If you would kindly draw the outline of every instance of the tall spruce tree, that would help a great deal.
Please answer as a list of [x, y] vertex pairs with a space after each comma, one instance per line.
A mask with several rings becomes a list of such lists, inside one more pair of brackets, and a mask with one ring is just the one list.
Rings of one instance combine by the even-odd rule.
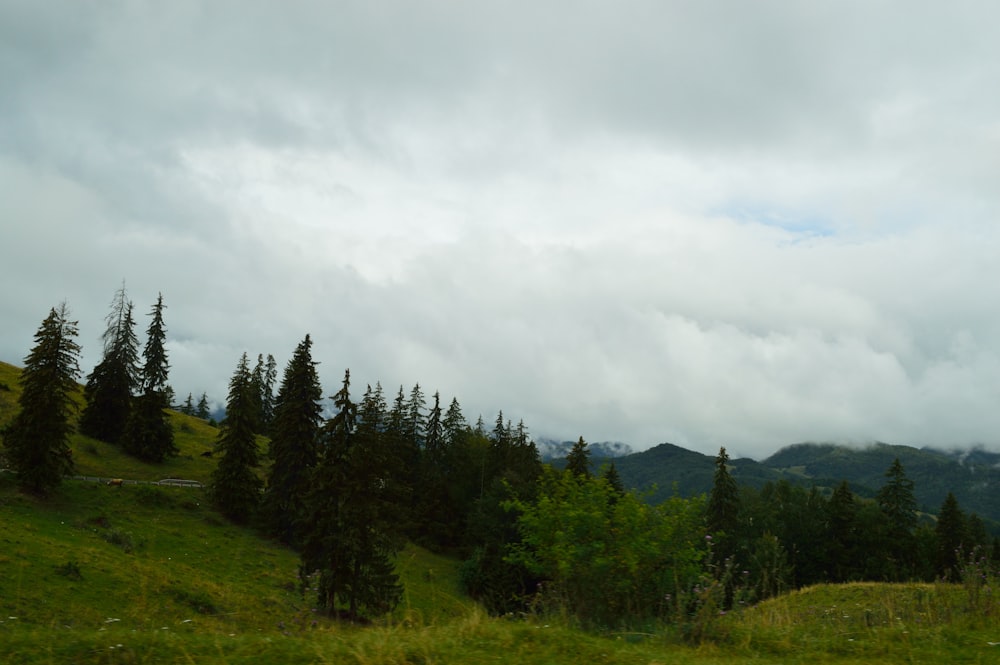
[[262, 433], [269, 434], [274, 420], [275, 399], [274, 390], [277, 376], [276, 361], [272, 354], [268, 354], [266, 359], [261, 396], [261, 419], [260, 428]]
[[914, 534], [917, 524], [917, 505], [914, 495], [914, 483], [906, 475], [898, 456], [885, 473], [886, 483], [877, 493], [876, 500], [888, 523], [888, 528], [886, 548], [891, 561], [891, 576], [898, 580], [906, 579], [913, 574], [915, 563], [914, 559], [915, 543]]
[[203, 393], [199, 400], [195, 413], [196, 417], [206, 420], [210, 419], [210, 410], [207, 393]]
[[262, 504], [262, 521], [265, 532], [290, 546], [298, 547], [300, 543], [297, 527], [303, 516], [303, 504], [312, 471], [318, 461], [319, 451], [319, 435], [322, 422], [322, 391], [314, 362], [311, 356], [312, 341], [308, 334], [297, 346], [285, 369], [276, 399], [275, 410], [268, 455], [271, 462]]
[[828, 503], [827, 555], [829, 563], [829, 572], [830, 582], [844, 582], [852, 580], [860, 566], [857, 557], [858, 525], [858, 507], [848, 483], [845, 479], [835, 489]]
[[176, 455], [178, 451], [173, 438], [173, 432], [166, 409], [170, 407], [166, 391], [169, 367], [165, 346], [166, 331], [163, 319], [163, 297], [160, 293], [151, 313], [152, 320], [147, 331], [147, 340], [143, 351], [144, 363], [140, 376], [141, 393], [136, 399], [123, 436], [123, 446], [126, 451], [143, 460], [160, 464], [169, 456]]
[[81, 433], [114, 444], [119, 443], [130, 416], [133, 396], [139, 387], [138, 340], [135, 333], [132, 302], [127, 299], [124, 284], [116, 293], [111, 304], [111, 310], [106, 318], [107, 327], [102, 336], [103, 357], [88, 377], [84, 392], [86, 404], [81, 414], [79, 425]]
[[578, 442], [575, 443], [568, 454], [566, 460], [566, 470], [581, 479], [589, 479], [591, 476], [590, 467], [590, 451], [587, 444], [582, 436], [580, 436]]
[[939, 511], [935, 531], [937, 542], [937, 573], [953, 581], [959, 580], [962, 557], [969, 552], [962, 552], [966, 534], [966, 518], [953, 493], [949, 492], [946, 497]]
[[394, 528], [398, 508], [387, 497], [393, 480], [393, 468], [399, 461], [392, 459], [379, 429], [372, 426], [371, 417], [359, 427], [357, 406], [350, 398], [350, 375], [347, 371], [340, 391], [333, 397], [336, 413], [324, 426], [321, 458], [315, 469], [306, 499], [306, 514], [303, 524], [300, 576], [304, 584], [315, 583], [318, 602], [328, 613], [347, 616], [351, 620], [381, 615], [393, 609], [401, 597], [402, 589], [393, 568], [393, 558], [403, 542]]
[[258, 426], [255, 420], [257, 408], [255, 391], [248, 365], [248, 356], [244, 353], [230, 382], [226, 411], [227, 416], [217, 436], [216, 452], [221, 454], [217, 467], [212, 474], [209, 494], [220, 511], [235, 522], [245, 523], [253, 516], [260, 501], [261, 481], [254, 470], [260, 463], [256, 434]]
[[730, 538], [734, 536], [738, 525], [738, 518], [740, 507], [740, 495], [738, 485], [730, 473], [728, 467], [729, 456], [726, 451], [725, 447], [721, 447], [715, 462], [715, 469], [712, 488], [710, 492], [707, 507], [707, 527], [710, 534], [715, 535], [721, 533], [727, 534]]
[[72, 396], [76, 389], [80, 371], [78, 362], [80, 347], [75, 340], [78, 334], [77, 321], [70, 321], [67, 305], [63, 302], [58, 309], [52, 308], [35, 335], [36, 344], [24, 361], [25, 365], [20, 377], [22, 392], [19, 400], [20, 410], [4, 431], [3, 438], [9, 463], [17, 476], [17, 482], [23, 490], [39, 495], [46, 495], [59, 484], [63, 476], [72, 472], [74, 466], [69, 441], [73, 428], [71, 418], [76, 408]]

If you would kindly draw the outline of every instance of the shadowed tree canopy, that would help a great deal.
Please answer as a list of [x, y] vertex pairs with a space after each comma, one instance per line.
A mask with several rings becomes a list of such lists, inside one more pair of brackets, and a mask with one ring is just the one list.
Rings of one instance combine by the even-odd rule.
[[358, 419], [358, 406], [350, 399], [350, 375], [347, 371], [340, 391], [333, 397], [336, 413], [324, 426], [320, 460], [313, 474], [305, 501], [305, 518], [303, 522], [300, 575], [304, 583], [311, 582], [316, 586], [318, 604], [327, 611], [354, 619], [381, 615], [393, 609], [403, 595], [392, 562], [403, 541], [397, 532], [398, 506], [392, 501], [399, 470], [398, 458], [394, 458], [370, 401], [365, 418]]
[[259, 454], [256, 437], [257, 423], [255, 419], [259, 414], [256, 388], [253, 384], [246, 353], [244, 353], [230, 382], [226, 411], [227, 416], [217, 437], [216, 451], [221, 454], [217, 467], [213, 472], [209, 492], [213, 501], [220, 511], [232, 520], [239, 523], [246, 523], [255, 512], [260, 500], [261, 482], [254, 470], [259, 464]]
[[40, 495], [46, 495], [59, 484], [63, 476], [72, 472], [74, 466], [68, 439], [73, 430], [71, 419], [76, 407], [72, 397], [77, 388], [77, 380], [80, 375], [78, 362], [80, 347], [75, 340], [78, 333], [76, 321], [70, 321], [67, 305], [63, 303], [58, 309], [52, 308], [35, 335], [35, 345], [24, 361], [24, 368], [20, 377], [22, 392], [19, 400], [20, 410], [2, 434], [11, 468], [17, 473], [18, 484], [23, 490]]
[[322, 391], [314, 362], [311, 356], [311, 339], [308, 333], [296, 348], [285, 370], [275, 403], [275, 410], [268, 453], [271, 463], [262, 505], [262, 521], [266, 532], [291, 546], [298, 546], [299, 540], [295, 526], [303, 517], [303, 499], [307, 491], [310, 475], [317, 462], [319, 453], [319, 434], [322, 421]]
[[566, 472], [567, 471], [580, 478], [590, 478], [591, 475], [589, 465], [590, 451], [587, 444], [581, 435], [578, 442], [574, 444], [567, 456]]
[[103, 357], [88, 377], [84, 392], [86, 402], [79, 423], [81, 433], [110, 443], [119, 444], [130, 416], [133, 396], [139, 387], [138, 340], [134, 331], [133, 304], [128, 300], [124, 285], [116, 293], [111, 305], [111, 310], [106, 318], [107, 327], [102, 336]]
[[131, 454], [148, 462], [161, 463], [169, 456], [178, 454], [173, 437], [173, 432], [166, 409], [170, 407], [166, 391], [169, 367], [165, 346], [166, 331], [163, 319], [163, 298], [161, 293], [151, 312], [152, 319], [147, 332], [147, 339], [143, 354], [145, 360], [140, 377], [141, 393], [136, 400], [123, 436], [123, 448]]

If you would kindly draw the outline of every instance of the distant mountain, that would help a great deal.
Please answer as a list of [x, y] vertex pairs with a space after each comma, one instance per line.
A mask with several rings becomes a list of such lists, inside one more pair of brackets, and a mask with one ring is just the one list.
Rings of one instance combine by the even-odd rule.
[[[949, 491], [954, 494], [964, 512], [977, 514], [992, 521], [1000, 522], [1000, 455], [976, 448], [950, 451], [880, 443], [865, 447], [812, 443], [799, 443], [784, 448], [760, 462], [749, 459], [730, 460], [732, 476], [742, 485], [757, 487], [782, 479], [803, 486], [831, 489], [845, 479], [857, 495], [872, 498], [885, 481], [884, 474], [897, 456], [915, 487], [915, 497], [922, 511], [936, 513]], [[651, 493], [649, 499], [654, 502], [664, 500], [676, 492], [684, 497], [711, 491], [715, 456], [694, 452], [669, 443], [664, 443], [648, 450], [616, 458], [614, 462], [626, 486]]]
[[[548, 462], [564, 459], [577, 441], [558, 441], [550, 438], [540, 437], [535, 442], [543, 461]], [[587, 446], [591, 453], [591, 461], [604, 460], [630, 455], [634, 452], [632, 448], [623, 442], [600, 442], [592, 443], [588, 442]]]
[[[685, 497], [709, 492], [712, 486], [716, 457], [696, 452], [668, 443], [664, 443], [647, 450], [622, 457], [614, 460], [616, 468], [626, 486], [650, 493], [649, 500], [655, 502], [663, 501], [676, 493]], [[738, 483], [758, 487], [769, 481], [776, 481], [784, 476], [751, 459], [742, 458], [730, 461], [732, 475]]]

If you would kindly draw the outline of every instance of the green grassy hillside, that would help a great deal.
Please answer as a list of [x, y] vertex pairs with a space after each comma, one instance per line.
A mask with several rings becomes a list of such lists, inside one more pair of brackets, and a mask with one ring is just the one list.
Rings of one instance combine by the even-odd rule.
[[[364, 665], [417, 663], [632, 664], [717, 665], [735, 663], [1000, 663], [1000, 594], [993, 595], [991, 579], [965, 586], [860, 584], [812, 587], [725, 615], [711, 608], [673, 623], [595, 634], [577, 630], [569, 617], [541, 615], [491, 618], [459, 591], [459, 562], [410, 545], [396, 560], [405, 591], [402, 604], [390, 615], [370, 626], [342, 625], [319, 614], [296, 588], [298, 557], [290, 551], [226, 521], [208, 505], [202, 489], [138, 485], [114, 486], [68, 479], [46, 500], [18, 493], [11, 473], [0, 471], [0, 663], [353, 663]], [[72, 438], [80, 475], [150, 479], [177, 477], [207, 481], [215, 461], [200, 454], [212, 447], [217, 430], [196, 419], [176, 414], [172, 418], [181, 454], [163, 465], [143, 465], [107, 445], [82, 436]], [[18, 391], [16, 367], [0, 363], [0, 426], [13, 415]]]

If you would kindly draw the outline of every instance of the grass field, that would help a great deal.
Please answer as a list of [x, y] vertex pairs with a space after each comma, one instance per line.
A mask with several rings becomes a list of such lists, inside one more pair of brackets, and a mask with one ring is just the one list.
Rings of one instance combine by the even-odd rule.
[[[459, 591], [459, 562], [410, 546], [396, 561], [405, 589], [404, 600], [394, 613], [372, 626], [345, 626], [319, 615], [296, 588], [298, 558], [293, 552], [228, 523], [207, 505], [201, 489], [132, 485], [117, 487], [67, 480], [54, 495], [43, 501], [17, 492], [12, 474], [0, 472], [0, 663], [356, 663], [360, 665], [458, 663], [593, 664], [866, 663], [1000, 663], [1000, 603], [989, 579], [963, 585], [896, 585], [874, 584], [824, 585], [794, 592], [742, 611], [699, 619], [698, 640], [690, 640], [691, 627], [666, 624], [598, 634], [579, 630], [566, 618], [546, 616], [491, 618]], [[152, 480], [173, 476], [207, 482], [215, 461], [200, 454], [211, 448], [217, 431], [196, 418], [172, 415], [181, 454], [162, 465], [146, 465], [121, 454], [116, 448], [78, 435], [72, 441], [79, 474]], [[0, 362], [0, 426], [12, 416], [18, 391], [16, 368]]]

